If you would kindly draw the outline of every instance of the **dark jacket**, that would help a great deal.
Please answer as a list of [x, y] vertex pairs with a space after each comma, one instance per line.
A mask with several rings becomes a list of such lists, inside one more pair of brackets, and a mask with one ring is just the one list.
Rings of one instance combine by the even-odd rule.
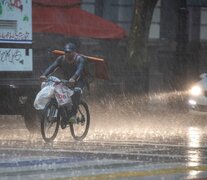
[[76, 81], [83, 80], [85, 59], [80, 55], [76, 54], [74, 57], [74, 63], [70, 64], [66, 62], [64, 54], [63, 56], [59, 56], [54, 63], [49, 66], [42, 75], [48, 76], [50, 74], [58, 67], [62, 69], [63, 73], [65, 79], [68, 80], [71, 78], [75, 79]]

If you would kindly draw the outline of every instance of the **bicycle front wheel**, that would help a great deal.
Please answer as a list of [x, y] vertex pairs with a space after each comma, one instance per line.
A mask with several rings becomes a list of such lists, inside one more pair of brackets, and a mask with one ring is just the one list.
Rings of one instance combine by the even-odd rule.
[[84, 139], [86, 136], [88, 132], [90, 123], [90, 115], [87, 103], [81, 100], [79, 105], [77, 115], [76, 114], [77, 119], [77, 123], [70, 123], [70, 128], [71, 134], [74, 139], [79, 141]]
[[42, 136], [45, 141], [45, 142], [49, 142], [53, 141], [56, 137], [58, 132], [60, 121], [60, 116], [58, 110], [58, 106], [56, 102], [52, 100], [52, 101], [49, 102], [45, 107], [41, 121], [41, 132]]

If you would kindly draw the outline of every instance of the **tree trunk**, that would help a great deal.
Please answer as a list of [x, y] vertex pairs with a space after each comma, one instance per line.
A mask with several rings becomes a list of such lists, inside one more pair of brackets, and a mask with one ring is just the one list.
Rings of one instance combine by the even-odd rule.
[[189, 56], [187, 52], [188, 37], [187, 24], [187, 17], [188, 13], [187, 8], [187, 4], [186, 0], [180, 0], [180, 4], [178, 20], [178, 25], [177, 40], [177, 44], [176, 51], [177, 51], [176, 55], [176, 59], [174, 69], [174, 77], [175, 77], [174, 81], [174, 85], [175, 89], [179, 90], [183, 88], [185, 88], [185, 86], [187, 78], [187, 72], [188, 58]]
[[128, 57], [125, 68], [126, 68], [126, 84], [127, 90], [134, 92], [146, 93], [148, 91], [149, 77], [148, 79], [149, 69], [149, 65], [147, 55], [147, 45], [149, 33], [149, 30], [153, 13], [154, 8], [157, 2], [157, 0], [135, 0], [134, 13], [131, 30], [130, 32], [128, 46]]

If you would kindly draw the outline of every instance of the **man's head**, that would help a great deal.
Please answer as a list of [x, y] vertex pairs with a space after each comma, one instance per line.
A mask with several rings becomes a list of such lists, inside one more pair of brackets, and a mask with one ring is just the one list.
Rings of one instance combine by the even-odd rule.
[[67, 43], [64, 48], [65, 56], [67, 60], [68, 61], [72, 61], [74, 56], [76, 52], [76, 48], [75, 44], [71, 43]]

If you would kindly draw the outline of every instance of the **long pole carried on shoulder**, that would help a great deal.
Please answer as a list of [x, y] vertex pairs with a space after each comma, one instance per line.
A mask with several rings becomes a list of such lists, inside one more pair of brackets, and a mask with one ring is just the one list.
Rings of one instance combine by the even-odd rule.
[[[90, 56], [88, 56], [81, 54], [82, 56], [90, 60], [96, 61], [99, 62], [104, 62], [104, 59], [96, 57]], [[58, 50], [53, 50], [52, 53], [59, 55], [63, 55], [66, 53], [64, 51]]]

